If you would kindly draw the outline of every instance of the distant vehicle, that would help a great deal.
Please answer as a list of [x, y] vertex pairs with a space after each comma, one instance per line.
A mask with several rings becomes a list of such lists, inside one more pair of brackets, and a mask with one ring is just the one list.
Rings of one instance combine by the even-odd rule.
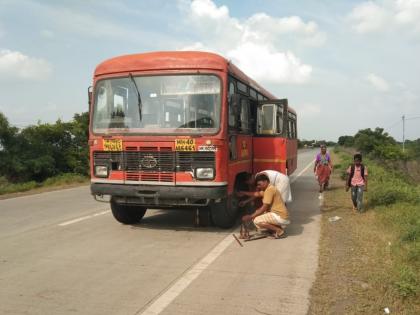
[[148, 208], [197, 209], [209, 211], [213, 222], [222, 229], [233, 225], [237, 216], [237, 199], [234, 192], [242, 175], [247, 172], [255, 173], [265, 169], [271, 169], [290, 174], [297, 168], [297, 113], [288, 106], [287, 99], [277, 99], [226, 59], [216, 54], [203, 52], [154, 52], [122, 56], [107, 60], [97, 66], [93, 80], [93, 89], [89, 91], [90, 114], [90, 133], [91, 191], [94, 196], [109, 195], [112, 212], [116, 220], [125, 224], [133, 224], [140, 221]]

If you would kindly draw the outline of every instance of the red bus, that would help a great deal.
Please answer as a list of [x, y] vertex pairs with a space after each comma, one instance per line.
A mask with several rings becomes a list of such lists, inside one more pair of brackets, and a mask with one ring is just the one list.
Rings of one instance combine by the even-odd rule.
[[147, 209], [200, 209], [200, 213], [209, 213], [215, 225], [226, 229], [235, 223], [238, 211], [237, 200], [234, 192], [244, 174], [270, 169], [290, 174], [297, 168], [297, 114], [288, 104], [287, 99], [277, 99], [228, 60], [216, 54], [204, 52], [156, 52], [121, 56], [104, 61], [96, 67], [93, 80], [93, 88], [89, 94], [90, 112], [90, 131], [89, 135], [91, 176], [91, 192], [95, 197], [110, 196], [111, 209], [116, 220], [125, 224], [134, 224], [141, 220]]

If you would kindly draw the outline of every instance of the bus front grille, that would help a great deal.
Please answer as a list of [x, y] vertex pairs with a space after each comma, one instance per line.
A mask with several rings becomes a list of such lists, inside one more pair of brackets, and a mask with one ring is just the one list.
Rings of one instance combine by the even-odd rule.
[[[215, 168], [215, 152], [188, 152], [172, 151], [172, 147], [126, 147], [126, 151], [119, 152], [96, 151], [93, 155], [93, 161], [94, 165], [108, 165], [111, 170], [120, 170], [125, 172], [125, 180], [131, 181], [175, 182], [175, 172], [192, 172], [199, 167], [211, 167]], [[117, 169], [114, 165], [118, 165]]]

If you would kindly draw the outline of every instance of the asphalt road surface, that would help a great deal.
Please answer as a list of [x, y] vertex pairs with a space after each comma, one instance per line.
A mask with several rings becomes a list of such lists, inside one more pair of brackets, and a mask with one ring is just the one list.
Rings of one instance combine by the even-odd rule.
[[239, 229], [223, 230], [215, 228], [194, 228], [193, 212], [149, 210], [141, 224], [134, 226], [124, 226], [114, 220], [107, 204], [94, 201], [87, 186], [4, 200], [0, 200], [0, 314], [243, 314], [306, 314], [309, 304], [309, 290], [314, 279], [318, 260], [318, 247], [320, 214], [317, 187], [312, 171], [315, 150], [299, 151], [298, 170], [291, 176], [293, 201], [289, 206], [292, 222], [287, 231], [287, 238], [277, 240], [263, 239], [245, 243], [241, 248], [231, 235]]

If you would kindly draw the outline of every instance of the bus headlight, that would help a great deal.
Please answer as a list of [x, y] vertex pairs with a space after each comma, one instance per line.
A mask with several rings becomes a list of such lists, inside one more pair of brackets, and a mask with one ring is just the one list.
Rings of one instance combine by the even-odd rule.
[[105, 178], [108, 177], [108, 168], [107, 166], [97, 165], [96, 165], [94, 170], [95, 172], [95, 176], [97, 177], [101, 177]]
[[197, 168], [195, 173], [195, 177], [198, 179], [214, 179], [214, 169], [212, 168]]

